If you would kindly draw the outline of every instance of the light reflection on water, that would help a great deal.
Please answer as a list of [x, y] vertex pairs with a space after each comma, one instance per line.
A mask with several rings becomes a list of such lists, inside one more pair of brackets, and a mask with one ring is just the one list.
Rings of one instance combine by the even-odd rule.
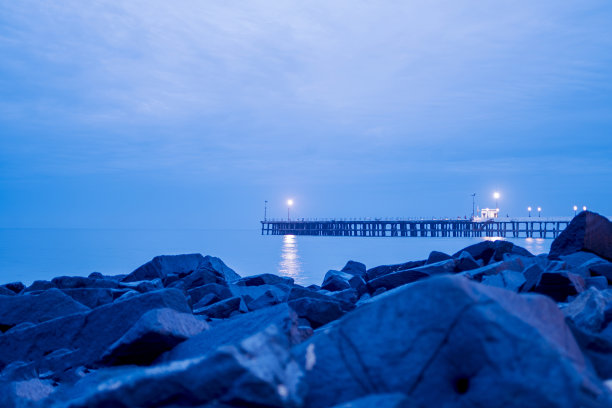
[[281, 275], [293, 278], [296, 283], [303, 283], [302, 266], [300, 258], [298, 254], [298, 249], [297, 240], [295, 235], [284, 235], [281, 253], [281, 259], [278, 272]]

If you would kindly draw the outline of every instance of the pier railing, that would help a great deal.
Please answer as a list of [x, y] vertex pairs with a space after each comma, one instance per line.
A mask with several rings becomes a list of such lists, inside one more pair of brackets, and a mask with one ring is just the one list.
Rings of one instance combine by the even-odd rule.
[[305, 219], [293, 220], [267, 220], [261, 221], [262, 235], [299, 235], [322, 236], [387, 237], [489, 237], [512, 238], [556, 238], [567, 226], [571, 219], [528, 217], [524, 218], [484, 220], [446, 219], [350, 219], [309, 220]]

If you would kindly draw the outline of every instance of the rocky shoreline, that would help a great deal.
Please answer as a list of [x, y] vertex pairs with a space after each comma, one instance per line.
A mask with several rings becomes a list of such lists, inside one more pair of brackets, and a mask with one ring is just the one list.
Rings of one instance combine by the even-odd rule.
[[94, 273], [87, 277], [60, 276], [48, 281], [37, 281], [27, 287], [19, 282], [0, 285], [0, 407], [373, 407], [612, 407], [612, 277], [612, 222], [596, 213], [584, 212], [575, 217], [568, 228], [554, 241], [549, 254], [536, 256], [508, 241], [484, 241], [451, 255], [433, 251], [427, 259], [370, 268], [350, 260], [341, 271], [328, 271], [321, 286], [302, 287], [289, 278], [270, 274], [242, 277], [217, 258], [195, 254], [156, 257], [127, 275], [110, 276]]

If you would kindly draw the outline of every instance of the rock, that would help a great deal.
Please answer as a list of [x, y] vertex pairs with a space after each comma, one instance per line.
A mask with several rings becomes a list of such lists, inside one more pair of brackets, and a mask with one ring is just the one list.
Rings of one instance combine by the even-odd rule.
[[297, 286], [293, 286], [288, 294], [287, 301], [295, 300], [303, 298], [310, 298], [317, 299], [323, 301], [332, 301], [338, 303], [341, 309], [345, 311], [349, 311], [354, 309], [354, 305], [350, 302], [345, 301], [340, 298], [333, 297], [331, 292], [327, 292], [327, 294], [311, 290]]
[[287, 277], [278, 276], [273, 274], [262, 274], [258, 275], [248, 276], [238, 280], [234, 282], [235, 285], [240, 286], [250, 286], [273, 285], [279, 285], [277, 284], [292, 286], [294, 282], [293, 278]]
[[500, 273], [506, 270], [511, 270], [520, 272], [524, 270], [525, 264], [522, 259], [518, 258], [514, 258], [514, 259], [491, 263], [483, 267], [463, 272], [461, 274], [473, 280], [480, 281], [482, 280], [484, 276], [491, 275], [495, 275]]
[[352, 288], [356, 290], [360, 294], [366, 293], [366, 284], [361, 275], [356, 275], [339, 271], [331, 270], [326, 273], [321, 288], [332, 292], [341, 291]]
[[612, 263], [607, 263], [605, 264], [600, 264], [589, 266], [589, 270], [592, 275], [595, 275], [602, 276], [606, 277], [609, 283], [612, 283]]
[[382, 289], [386, 290], [391, 289], [426, 278], [431, 276], [427, 273], [412, 269], [394, 272], [389, 274], [383, 275], [370, 281], [367, 283], [368, 291], [375, 296], [380, 293], [379, 290]]
[[31, 407], [35, 404], [40, 402], [53, 393], [54, 389], [52, 385], [53, 381], [42, 381], [36, 378], [20, 381], [16, 381], [8, 383], [0, 384], [0, 406], [7, 408], [22, 408]]
[[225, 299], [208, 306], [199, 309], [195, 309], [192, 314], [199, 315], [204, 315], [210, 318], [221, 318], [221, 319], [230, 317], [234, 312], [238, 312], [240, 308], [241, 301], [241, 297], [234, 297]]
[[208, 328], [208, 324], [187, 313], [182, 313], [166, 308], [152, 310], [143, 314], [137, 322], [119, 339], [109, 347], [102, 357], [100, 363], [102, 365], [122, 365], [126, 364], [145, 365], [150, 364], [163, 353], [171, 349], [180, 343]]
[[585, 264], [593, 264], [604, 263], [608, 262], [594, 254], [587, 252], [580, 251], [566, 255], [562, 255], [558, 258], [567, 265], [569, 269], [577, 269]]
[[0, 286], [13, 292], [16, 294], [20, 294], [25, 288], [25, 285], [21, 282], [12, 282]]
[[579, 295], [563, 309], [563, 312], [570, 321], [577, 327], [583, 330], [595, 332], [601, 331], [606, 320], [606, 311], [609, 306], [612, 306], [612, 291], [600, 291], [595, 288], [589, 288]]
[[399, 393], [380, 394], [373, 394], [334, 406], [333, 408], [370, 408], [374, 407], [383, 408], [405, 408], [410, 406], [408, 399], [405, 394]]
[[85, 277], [77, 276], [63, 276], [54, 278], [51, 282], [58, 288], [61, 289], [90, 288], [118, 288], [118, 284], [116, 281], [104, 279], [97, 279]]
[[566, 229], [553, 241], [549, 254], [549, 258], [556, 259], [563, 255], [567, 255], [581, 251], [590, 252], [612, 262], [612, 222], [606, 218], [596, 213], [588, 211], [584, 211], [575, 216]]
[[311, 326], [315, 329], [341, 317], [345, 312], [340, 305], [341, 304], [334, 299], [330, 298], [325, 299], [308, 297], [298, 298], [288, 301], [289, 306], [296, 312], [298, 316], [306, 319], [310, 322]]
[[365, 278], [366, 272], [366, 265], [360, 262], [349, 260], [346, 264], [341, 270], [341, 272], [350, 273], [348, 274], [354, 275], [361, 276]]
[[[125, 300], [119, 300], [92, 310], [88, 309], [76, 302], [79, 306], [88, 311], [69, 315], [18, 330], [13, 330], [0, 336], [0, 368], [14, 361], [34, 361], [38, 367], [44, 365], [43, 357], [61, 349], [76, 350], [69, 358], [62, 361], [66, 369], [90, 364], [98, 360], [108, 347], [126, 333], [143, 314], [153, 309], [170, 308], [179, 312], [190, 313], [191, 310], [183, 293], [175, 289], [165, 289], [157, 291], [139, 294]], [[68, 299], [73, 300], [62, 293]]]
[[[341, 301], [355, 304], [359, 299], [360, 299], [359, 294], [355, 289], [351, 288], [345, 290], [332, 293], [329, 296]], [[370, 295], [368, 294], [363, 294], [368, 296]]]
[[585, 290], [585, 284], [583, 278], [577, 275], [567, 272], [543, 272], [538, 283], [533, 290], [535, 292], [547, 295], [558, 302], [563, 302], [570, 296], [577, 295]]
[[204, 257], [200, 254], [186, 254], [184, 255], [164, 255], [155, 257], [150, 261], [141, 266], [125, 277], [121, 282], [130, 282], [148, 280], [152, 280], [158, 278], [162, 280], [170, 273], [185, 276], [197, 270], [204, 261]]
[[55, 284], [49, 281], [43, 280], [36, 280], [28, 287], [23, 290], [24, 293], [29, 292], [38, 292], [47, 290], [52, 288], [56, 288]]
[[271, 290], [266, 290], [263, 294], [253, 300], [245, 301], [248, 310], [252, 311], [267, 307], [269, 307], [281, 303], [286, 297], [283, 293], [283, 297], [279, 297], [275, 291]]
[[151, 280], [133, 281], [129, 282], [120, 282], [119, 287], [121, 288], [134, 290], [140, 293], [143, 293], [152, 291], [162, 289], [164, 288], [162, 280], [160, 278], [156, 278]]
[[445, 275], [428, 279], [395, 289], [372, 299], [336, 322], [325, 331], [318, 331], [307, 341], [294, 347], [293, 351], [304, 370], [309, 391], [305, 401], [307, 407], [330, 406], [381, 392], [389, 393], [400, 392], [407, 394], [411, 407], [480, 406], [530, 407], [549, 406], [561, 407], [604, 406], [612, 401], [603, 384], [590, 369], [555, 303], [543, 296], [515, 294], [511, 292], [474, 283], [460, 276]]
[[167, 362], [201, 357], [209, 354], [222, 345], [229, 345], [236, 344], [244, 339], [257, 333], [268, 326], [274, 325], [285, 335], [291, 344], [296, 344], [304, 340], [303, 334], [298, 329], [298, 315], [285, 303], [249, 313], [235, 316], [218, 322], [209, 329], [185, 341], [160, 357], [159, 362]]
[[608, 379], [612, 378], [612, 325], [608, 325], [606, 329], [599, 333], [579, 328], [569, 319], [568, 325], [571, 329], [575, 339], [585, 355], [590, 361], [600, 378]]
[[[261, 307], [265, 303], [267, 303], [266, 298], [272, 301], [276, 299], [276, 303], [286, 302], [290, 287], [282, 284], [270, 285], [272, 284], [265, 284], [257, 286], [241, 286], [230, 284], [229, 289], [233, 296], [237, 296], [241, 297], [247, 306], [260, 297]], [[253, 307], [259, 308], [256, 303]]]
[[585, 288], [589, 288], [592, 287], [596, 288], [599, 290], [604, 290], [608, 289], [608, 281], [606, 277], [602, 276], [596, 276], [592, 277], [588, 277], [584, 278], [585, 286]]
[[533, 257], [533, 254], [521, 247], [515, 245], [509, 241], [501, 240], [496, 240], [494, 241], [485, 241], [472, 245], [461, 250], [454, 254], [452, 258], [456, 258], [460, 256], [463, 251], [467, 252], [476, 260], [482, 260], [486, 266], [491, 262], [499, 262], [503, 260], [503, 254], [510, 254], [528, 257]]
[[526, 279], [522, 273], [520, 272], [509, 270], [505, 270], [500, 273], [500, 275], [503, 279], [504, 287], [505, 288], [514, 292], [518, 292], [521, 287], [526, 283]]
[[150, 368], [104, 369], [86, 377], [72, 387], [56, 392], [48, 405], [69, 406], [73, 408], [139, 407], [184, 406], [201, 406], [207, 403], [235, 406], [282, 407], [298, 407], [303, 405], [304, 389], [301, 382], [302, 372], [289, 353], [289, 342], [274, 325], [236, 344], [221, 347], [206, 357], [176, 361]]
[[432, 264], [451, 259], [453, 258], [449, 255], [445, 253], [437, 251], [432, 251], [429, 255], [428, 260], [427, 258], [426, 264]]
[[16, 296], [16, 293], [6, 288], [7, 287], [0, 286], [0, 296]]
[[460, 255], [457, 259], [455, 265], [455, 272], [461, 272], [476, 269], [482, 266], [471, 256], [469, 252], [465, 251], [460, 254]]
[[523, 285], [520, 289], [520, 292], [528, 292], [532, 290], [537, 284], [540, 280], [540, 278], [543, 272], [542, 268], [537, 264], [533, 264], [524, 269], [522, 273], [525, 279], [525, 283]]
[[90, 310], [87, 307], [71, 298], [58, 289], [53, 288], [38, 294], [26, 294], [18, 296], [0, 296], [0, 330], [4, 332], [9, 328], [23, 322], [39, 323], [59, 317]]
[[369, 281], [381, 276], [397, 271], [410, 269], [422, 266], [426, 263], [426, 259], [421, 261], [414, 261], [403, 263], [404, 264], [384, 265], [378, 266], [367, 270], [366, 275], [366, 281]]
[[212, 303], [232, 297], [232, 293], [228, 287], [226, 286], [214, 283], [211, 283], [190, 289], [187, 293], [190, 297], [193, 304], [198, 303], [204, 296], [209, 295], [213, 295], [214, 301], [209, 303]]
[[82, 288], [62, 289], [62, 292], [69, 296], [78, 302], [92, 309], [103, 305], [111, 303], [114, 301], [115, 293], [114, 289], [97, 287], [99, 288]]

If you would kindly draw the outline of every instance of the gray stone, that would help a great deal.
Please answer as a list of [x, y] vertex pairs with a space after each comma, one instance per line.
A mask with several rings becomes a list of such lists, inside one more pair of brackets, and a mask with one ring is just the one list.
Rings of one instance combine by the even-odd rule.
[[57, 288], [62, 289], [90, 288], [111, 288], [113, 289], [118, 287], [118, 283], [116, 281], [105, 279], [97, 279], [79, 276], [61, 276], [55, 278], [51, 281]]
[[232, 297], [232, 293], [227, 286], [214, 283], [211, 283], [188, 290], [187, 295], [191, 298], [191, 302], [194, 304], [199, 302], [204, 296], [212, 294], [214, 296], [215, 302], [217, 301], [226, 299]]
[[555, 303], [543, 296], [515, 294], [509, 291], [474, 283], [460, 276], [445, 275], [421, 281], [389, 291], [368, 301], [336, 322], [326, 330], [316, 332], [311, 338], [293, 349], [304, 370], [309, 390], [306, 400], [307, 407], [330, 406], [381, 392], [401, 392], [407, 394], [413, 407], [474, 406], [534, 407], [551, 406], [572, 408], [578, 406], [605, 406], [612, 401], [603, 384], [590, 369]]
[[426, 264], [432, 264], [451, 259], [453, 258], [449, 255], [445, 253], [437, 251], [432, 251], [429, 255], [428, 260], [427, 258]]
[[346, 264], [340, 271], [345, 272], [354, 275], [365, 277], [366, 273], [366, 265], [360, 262], [349, 260]]
[[461, 250], [454, 254], [453, 257], [455, 258], [459, 257], [462, 252], [467, 252], [476, 260], [482, 260], [486, 266], [488, 263], [503, 261], [504, 254], [508, 254], [529, 257], [533, 257], [533, 254], [521, 247], [515, 245], [509, 241], [501, 240], [497, 240], [493, 241], [485, 241], [472, 245]]
[[234, 282], [235, 285], [240, 286], [250, 286], [273, 285], [279, 285], [277, 284], [292, 286], [294, 282], [293, 278], [280, 276], [272, 274], [259, 274], [261, 275], [256, 275], [244, 277]]
[[163, 280], [168, 274], [177, 274], [185, 276], [193, 272], [198, 269], [204, 260], [204, 257], [200, 254], [186, 254], [182, 255], [164, 255], [155, 257], [150, 261], [141, 266], [125, 277], [122, 282], [130, 282], [148, 280], [152, 280], [158, 278]]
[[143, 314], [137, 322], [119, 339], [109, 347], [100, 360], [100, 365], [122, 365], [127, 364], [146, 365], [150, 364], [163, 353], [171, 349], [180, 343], [208, 328], [208, 324], [190, 314], [178, 312], [172, 309], [163, 308], [152, 310]]
[[426, 260], [421, 260], [419, 261], [413, 261], [400, 264], [388, 265], [383, 265], [371, 268], [366, 273], [366, 281], [369, 281], [381, 276], [398, 271], [403, 270], [411, 269], [416, 267], [423, 266], [426, 262]]
[[38, 292], [47, 290], [52, 288], [56, 288], [55, 284], [49, 281], [43, 280], [36, 280], [28, 287], [23, 290], [24, 293], [29, 292]]
[[134, 290], [140, 293], [144, 293], [165, 288], [162, 281], [160, 278], [154, 278], [156, 279], [139, 281], [121, 282], [119, 283], [119, 287], [121, 288]]
[[572, 254], [581, 251], [590, 252], [612, 262], [612, 222], [608, 219], [596, 213], [588, 211], [584, 211], [574, 217], [566, 229], [553, 241], [549, 254], [550, 259], [558, 259], [560, 256]]
[[329, 270], [326, 274], [321, 288], [332, 292], [341, 291], [352, 288], [356, 290], [360, 294], [365, 293], [367, 289], [366, 284], [362, 276], [334, 270]]
[[115, 297], [115, 290], [108, 288], [81, 288], [61, 289], [63, 293], [69, 296], [78, 302], [92, 309], [113, 302]]
[[601, 331], [606, 320], [606, 310], [612, 303], [612, 291], [600, 291], [595, 288], [589, 288], [579, 295], [563, 309], [563, 312], [569, 320], [573, 322], [575, 326], [583, 330], [597, 332]]
[[193, 310], [193, 313], [197, 315], [204, 315], [209, 318], [227, 318], [231, 316], [234, 312], [238, 312], [240, 308], [241, 301], [241, 297], [233, 297], [231, 298], [225, 299], [205, 307]]
[[21, 282], [12, 282], [0, 286], [13, 292], [16, 294], [20, 294], [25, 288], [25, 285]]
[[469, 252], [465, 251], [460, 254], [461, 255], [457, 258], [455, 266], [455, 271], [460, 272], [476, 269], [482, 266], [472, 257], [472, 256]]
[[569, 296], [574, 296], [584, 291], [585, 287], [584, 279], [578, 275], [573, 274], [569, 272], [543, 272], [538, 283], [532, 291], [547, 295], [558, 302], [566, 301]]

